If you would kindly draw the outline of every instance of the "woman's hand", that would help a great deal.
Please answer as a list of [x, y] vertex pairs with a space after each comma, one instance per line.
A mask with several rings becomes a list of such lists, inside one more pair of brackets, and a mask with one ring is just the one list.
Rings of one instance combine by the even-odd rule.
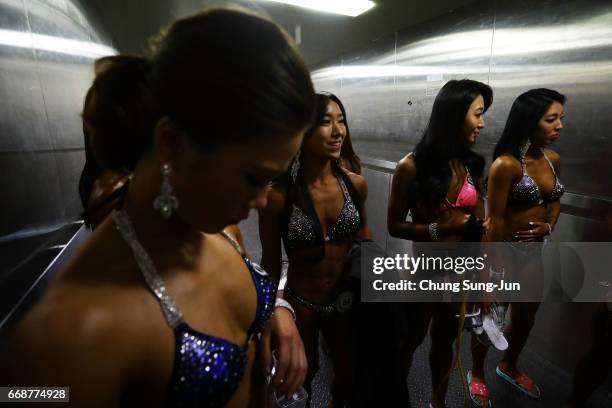
[[277, 307], [273, 315], [266, 326], [261, 337], [261, 354], [265, 375], [269, 375], [272, 365], [272, 349], [276, 350], [277, 363], [275, 372], [270, 384], [276, 391], [277, 395], [289, 395], [296, 391], [303, 383], [305, 379], [307, 371], [307, 361], [304, 346], [292, 315], [290, 311], [283, 307]]
[[549, 223], [541, 222], [528, 222], [531, 229], [523, 231], [519, 231], [515, 234], [515, 238], [520, 242], [530, 242], [538, 240], [540, 238], [550, 234], [552, 232], [551, 227]]
[[462, 213], [452, 216], [451, 219], [439, 225], [438, 228], [442, 236], [462, 235], [465, 230], [467, 226], [468, 221], [471, 215]]

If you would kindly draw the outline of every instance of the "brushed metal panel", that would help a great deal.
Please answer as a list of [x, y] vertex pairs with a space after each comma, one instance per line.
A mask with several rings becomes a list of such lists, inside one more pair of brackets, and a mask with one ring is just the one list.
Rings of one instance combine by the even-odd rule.
[[[82, 103], [85, 93], [93, 78], [93, 71], [91, 67], [94, 59], [88, 55], [79, 55], [77, 50], [72, 53], [46, 49], [40, 46], [35, 42], [34, 46], [38, 65], [38, 73], [44, 97], [50, 132], [52, 142], [55, 149], [83, 148], [82, 125], [79, 115], [82, 110]], [[91, 44], [90, 28], [83, 24], [81, 15], [69, 1], [63, 0], [30, 0], [27, 7], [29, 23], [32, 33], [66, 41], [65, 47], [70, 47], [70, 40], [76, 40], [85, 45]]]
[[86, 92], [93, 79], [92, 59], [86, 64], [76, 64], [71, 61], [66, 61], [62, 63], [57, 62], [43, 61], [39, 57], [39, 63], [38, 67], [41, 86], [44, 96], [50, 135], [54, 149], [84, 149], [84, 142], [81, 119], [80, 115], [83, 109], [83, 103]]
[[584, 241], [591, 241], [595, 242], [602, 241], [610, 241], [607, 231], [607, 224], [602, 220], [595, 220], [584, 217], [568, 214], [562, 212], [560, 216], [554, 231], [551, 237], [554, 241], [561, 242]]
[[78, 195], [78, 179], [84, 162], [82, 129], [80, 115], [84, 96], [93, 76], [92, 59], [111, 49], [91, 41], [92, 34], [97, 28], [88, 22], [77, 1], [61, 0], [0, 0], [0, 188], [5, 198], [0, 206], [3, 216], [0, 220], [0, 258], [20, 262], [15, 252], [5, 253], [18, 246], [21, 256], [34, 249], [39, 241], [37, 237], [56, 229], [77, 216], [81, 211]]
[[369, 146], [362, 145], [361, 140], [378, 140], [385, 137], [393, 137], [388, 134], [394, 111], [395, 75], [394, 76], [396, 36], [392, 33], [376, 40], [357, 52], [344, 55], [340, 72], [342, 76], [342, 84], [341, 97], [346, 107], [352, 136], [357, 153], [366, 156], [373, 156]]
[[20, 152], [2, 154], [0, 162], [0, 186], [2, 186], [3, 196], [10, 199], [0, 200], [0, 212], [2, 216], [0, 220], [0, 237], [23, 230], [37, 229], [47, 224], [53, 224], [64, 220], [64, 206], [55, 155], [53, 152]]
[[90, 37], [88, 28], [77, 15], [74, 8], [68, 7], [72, 2], [65, 0], [27, 0], [26, 3], [31, 32], [35, 33], [54, 36], [66, 39], [89, 41]]
[[20, 31], [27, 31], [27, 21], [24, 7], [23, 0], [0, 0], [0, 28], [5, 30]]
[[0, 30], [5, 30], [0, 39], [0, 96], [0, 148], [0, 152], [13, 152], [23, 150], [45, 150], [51, 147], [46, 119], [46, 115], [42, 93], [38, 79], [34, 54], [31, 48], [20, 46], [29, 36], [27, 18], [22, 1], [2, 0], [0, 4]]
[[612, 4], [599, 1], [578, 2], [565, 0], [555, 2], [554, 8], [545, 2], [522, 1], [502, 2], [498, 6], [492, 50], [491, 83], [496, 92], [496, 99], [492, 113], [495, 118], [494, 134], [500, 134], [508, 111], [512, 102], [517, 95], [530, 88], [545, 87], [555, 89], [567, 95], [565, 128], [559, 140], [553, 147], [562, 155], [562, 179], [568, 191], [584, 195], [612, 196], [612, 184], [607, 179], [612, 172], [612, 162], [608, 159], [612, 153], [612, 117], [609, 113], [612, 108], [610, 96], [612, 89]]
[[380, 200], [379, 197], [388, 197], [389, 193], [389, 187], [390, 175], [366, 168], [363, 168], [363, 175], [368, 185], [368, 198], [366, 202], [367, 221], [372, 233], [374, 241], [383, 248], [386, 249], [387, 233], [386, 221], [387, 215], [386, 200]]
[[399, 108], [397, 127], [390, 132], [399, 136], [385, 153], [384, 159], [396, 161], [412, 150], [421, 137], [427, 125], [434, 100], [439, 90], [447, 80], [469, 78], [487, 83], [491, 42], [493, 35], [494, 12], [493, 3], [480, 1], [474, 6], [442, 17], [421, 25], [398, 32], [397, 61], [397, 104]]
[[[516, 96], [527, 89], [545, 86], [567, 93], [565, 129], [555, 147], [562, 156], [562, 179], [568, 192], [562, 201], [563, 216], [552, 239], [558, 240], [606, 240], [601, 224], [611, 206], [612, 186], [608, 179], [612, 171], [611, 115], [612, 65], [612, 3], [597, 0], [587, 1], [566, 0], [558, 1], [553, 8], [549, 1], [521, 0], [512, 2], [496, 2], [476, 1], [473, 5], [396, 32], [396, 53], [390, 53], [388, 42], [372, 43], [342, 57], [343, 61], [359, 63], [362, 68], [362, 80], [346, 78], [356, 72], [337, 68], [335, 78], [342, 82], [342, 95], [346, 95], [356, 147], [365, 162], [370, 159], [394, 162], [413, 149], [427, 124], [434, 96], [447, 79], [468, 77], [490, 83], [494, 90], [494, 104], [485, 117], [486, 126], [475, 146], [476, 150], [484, 155], [489, 166], [493, 148], [502, 131], [511, 105]], [[315, 85], [330, 66], [326, 65], [312, 73]], [[374, 165], [375, 169], [387, 172], [389, 166]], [[378, 202], [386, 201], [388, 197], [378, 197]], [[392, 76], [395, 86], [388, 86]]]
[[427, 125], [433, 101], [438, 91], [448, 79], [468, 78], [488, 82], [490, 52], [493, 35], [494, 9], [490, 2], [479, 2], [478, 6], [385, 36], [355, 52], [343, 55], [343, 65], [339, 67], [327, 65], [313, 72], [313, 79], [317, 88], [324, 77], [327, 81], [333, 74], [342, 81], [342, 95], [347, 102], [356, 148], [359, 154], [380, 159], [397, 161], [413, 148]]
[[[326, 91], [331, 92], [340, 97], [344, 105], [345, 102], [341, 96], [342, 88], [342, 76], [338, 74], [338, 69], [342, 67], [342, 58], [341, 56], [328, 61], [326, 70], [320, 72], [314, 81], [315, 89], [317, 91]], [[349, 126], [352, 126], [351, 118], [349, 118]], [[351, 114], [347, 112], [347, 116]]]
[[55, 151], [55, 155], [58, 177], [58, 183], [61, 191], [61, 195], [63, 203], [64, 219], [67, 221], [79, 219], [83, 209], [78, 192], [78, 187], [79, 179], [85, 163], [85, 156], [81, 150], [73, 151]]

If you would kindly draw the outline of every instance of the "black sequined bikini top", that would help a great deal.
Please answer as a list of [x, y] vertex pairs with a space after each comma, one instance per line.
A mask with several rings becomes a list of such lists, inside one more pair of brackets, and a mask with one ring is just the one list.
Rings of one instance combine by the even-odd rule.
[[323, 234], [318, 220], [313, 220], [304, 210], [294, 203], [292, 207], [287, 227], [283, 236], [285, 247], [288, 250], [318, 245], [322, 242], [328, 242], [343, 239], [352, 235], [358, 232], [361, 226], [361, 220], [359, 212], [354, 203], [342, 177], [337, 177], [344, 196], [344, 204], [336, 221], [328, 226], [328, 230], [327, 234]]
[[560, 199], [564, 192], [564, 187], [559, 181], [553, 166], [550, 160], [542, 150], [542, 152], [552, 172], [555, 179], [555, 184], [551, 192], [547, 197], [543, 197], [539, 187], [535, 181], [528, 175], [524, 161], [521, 159], [522, 173], [522, 179], [514, 185], [510, 191], [508, 197], [508, 205], [519, 205], [540, 204], [557, 201]]

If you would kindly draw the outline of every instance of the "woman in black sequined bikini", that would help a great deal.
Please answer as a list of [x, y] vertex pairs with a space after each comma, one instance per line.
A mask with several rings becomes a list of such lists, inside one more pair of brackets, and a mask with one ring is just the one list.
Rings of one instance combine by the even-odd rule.
[[346, 270], [346, 256], [355, 238], [370, 238], [370, 231], [367, 225], [365, 207], [367, 188], [364, 177], [341, 168], [340, 159], [347, 161], [348, 157], [342, 155], [343, 147], [348, 141], [349, 133], [346, 121], [346, 113], [339, 99], [328, 93], [319, 93], [318, 98], [319, 113], [315, 127], [307, 131], [300, 153], [285, 178], [272, 186], [268, 195], [268, 205], [260, 214], [260, 233], [263, 251], [262, 263], [273, 278], [280, 280], [282, 260], [281, 245], [282, 239], [289, 259], [285, 297], [294, 307], [297, 315], [297, 324], [305, 347], [309, 365], [305, 385], [309, 390], [311, 381], [318, 368], [318, 348], [319, 330], [325, 336], [335, 370], [335, 377], [332, 387], [332, 397], [335, 406], [343, 406], [349, 396], [353, 366], [349, 341], [351, 331], [350, 310], [354, 297], [341, 286]]
[[[494, 150], [493, 162], [488, 179], [488, 215], [490, 219], [490, 227], [487, 233], [487, 241], [492, 242], [506, 241], [510, 244], [523, 242], [540, 242], [553, 231], [560, 213], [560, 198], [565, 190], [559, 180], [560, 168], [560, 155], [546, 147], [558, 139], [560, 131], [563, 127], [565, 97], [556, 91], [544, 88], [527, 91], [518, 97], [511, 108], [505, 128]], [[510, 322], [505, 333], [509, 345], [496, 371], [499, 376], [530, 397], [539, 398], [540, 390], [533, 380], [517, 369], [517, 361], [530, 333], [540, 302], [513, 303], [510, 312]], [[538, 245], [514, 244], [517, 252], [512, 258], [520, 259], [520, 265], [514, 268], [503, 268], [536, 276], [542, 272], [542, 263]], [[487, 348], [474, 341], [474, 367], [472, 380], [485, 384], [483, 369]], [[488, 406], [488, 398], [481, 398], [482, 406]], [[501, 263], [493, 267], [500, 270], [505, 266]], [[539, 280], [529, 281], [535, 286]]]

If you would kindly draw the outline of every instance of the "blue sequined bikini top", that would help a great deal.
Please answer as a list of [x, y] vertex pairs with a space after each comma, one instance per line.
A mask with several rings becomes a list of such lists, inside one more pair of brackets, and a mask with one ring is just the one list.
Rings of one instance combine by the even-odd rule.
[[564, 186], [559, 182], [553, 165], [542, 149], [542, 152], [552, 172], [555, 179], [555, 184], [551, 192], [547, 197], [543, 197], [537, 183], [528, 175], [524, 161], [525, 160], [521, 160], [522, 173], [522, 177], [511, 189], [508, 196], [508, 205], [521, 205], [540, 204], [558, 201], [564, 193]]
[[[147, 254], [137, 240], [126, 213], [122, 210], [113, 212], [113, 218], [121, 234], [131, 247], [147, 285], [159, 301], [164, 317], [174, 332], [175, 340], [174, 365], [165, 406], [174, 407], [224, 407], [230, 401], [243, 377], [247, 362], [247, 350], [249, 341], [260, 333], [273, 311], [276, 297], [276, 286], [261, 267], [243, 256], [245, 262], [253, 279], [257, 294], [257, 304], [255, 318], [249, 329], [244, 344], [240, 345], [221, 338], [194, 330], [183, 320], [181, 312], [174, 301], [167, 295], [164, 284]], [[240, 252], [238, 244], [226, 234], [221, 234]]]
[[285, 248], [289, 250], [316, 245], [322, 241], [327, 242], [343, 239], [358, 232], [361, 226], [361, 220], [359, 212], [356, 207], [347, 188], [346, 184], [342, 178], [338, 176], [338, 180], [344, 196], [344, 204], [336, 221], [328, 226], [328, 231], [326, 235], [323, 234], [318, 220], [314, 220], [296, 204], [293, 204], [287, 227], [283, 235]]

